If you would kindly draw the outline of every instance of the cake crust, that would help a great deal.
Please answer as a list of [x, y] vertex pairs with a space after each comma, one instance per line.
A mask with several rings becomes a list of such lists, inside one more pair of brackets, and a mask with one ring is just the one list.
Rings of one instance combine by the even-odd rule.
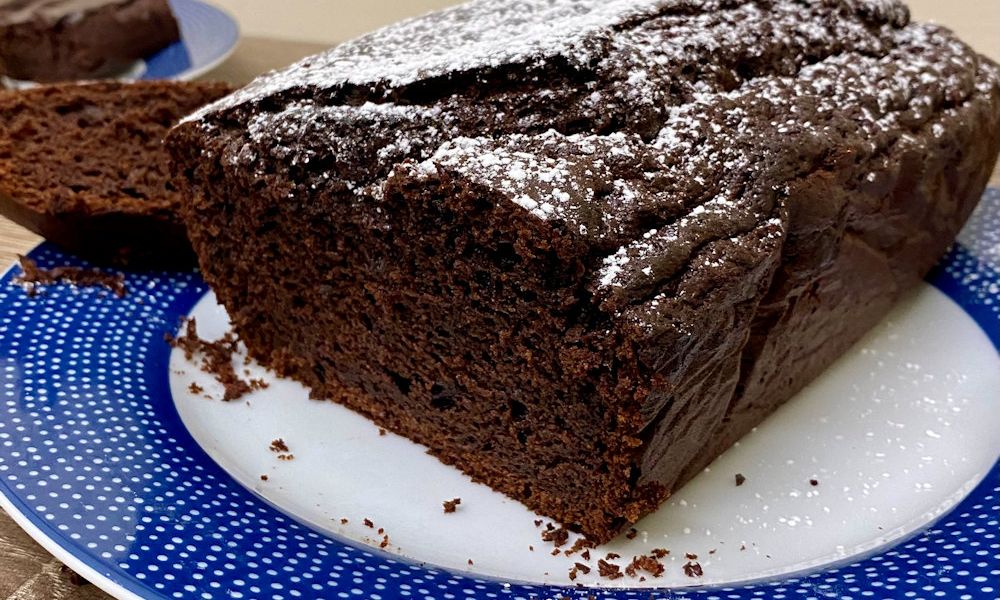
[[[899, 296], [915, 285], [950, 243], [980, 196], [1000, 148], [1000, 96], [997, 68], [938, 26], [913, 24], [898, 2], [868, 0], [568, 1], [469, 4], [382, 30], [266, 77], [196, 114], [173, 131], [167, 142], [194, 196], [186, 217], [203, 271], [255, 358], [430, 448], [440, 459], [601, 543], [639, 519], [827, 367], [880, 319]], [[241, 259], [249, 242], [255, 250], [253, 263]]]

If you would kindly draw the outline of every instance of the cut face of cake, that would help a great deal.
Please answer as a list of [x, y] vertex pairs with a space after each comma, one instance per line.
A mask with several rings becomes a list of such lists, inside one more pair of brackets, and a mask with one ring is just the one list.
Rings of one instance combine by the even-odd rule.
[[387, 28], [263, 78], [187, 119], [167, 141], [193, 196], [185, 217], [203, 271], [256, 359], [424, 445], [446, 463], [601, 543], [646, 514], [832, 363], [932, 267], [975, 206], [1000, 149], [1000, 96], [997, 68], [938, 26], [910, 24], [906, 7], [891, 1], [524, 1], [510, 3], [479, 1]]

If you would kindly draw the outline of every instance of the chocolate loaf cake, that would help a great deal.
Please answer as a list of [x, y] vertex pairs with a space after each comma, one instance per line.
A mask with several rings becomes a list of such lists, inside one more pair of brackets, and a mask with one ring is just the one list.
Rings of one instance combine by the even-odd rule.
[[173, 180], [163, 140], [165, 133], [184, 116], [233, 90], [228, 84], [209, 82], [97, 82], [82, 84], [50, 84], [19, 91], [0, 91], [0, 213], [68, 250], [99, 263], [133, 267], [189, 267], [195, 262], [178, 209], [185, 199]]
[[50, 82], [110, 76], [124, 69], [134, 62], [180, 40], [180, 31], [167, 0], [0, 0], [0, 74], [19, 80]]
[[928, 271], [950, 243], [979, 198], [1000, 149], [1000, 87], [997, 68], [937, 25], [910, 24], [907, 8], [890, 0], [525, 0], [514, 3], [479, 1], [390, 27], [273, 73], [196, 114], [171, 132], [167, 144], [195, 196], [185, 216], [201, 268], [255, 358], [429, 448], [441, 460], [601, 543], [647, 513], [838, 358]]

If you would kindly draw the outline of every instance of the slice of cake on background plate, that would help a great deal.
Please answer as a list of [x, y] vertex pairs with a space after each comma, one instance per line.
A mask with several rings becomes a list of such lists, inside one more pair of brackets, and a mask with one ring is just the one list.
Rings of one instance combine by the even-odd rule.
[[180, 40], [180, 29], [167, 0], [0, 0], [0, 74], [15, 80], [50, 82], [113, 76], [124, 70], [134, 62]]

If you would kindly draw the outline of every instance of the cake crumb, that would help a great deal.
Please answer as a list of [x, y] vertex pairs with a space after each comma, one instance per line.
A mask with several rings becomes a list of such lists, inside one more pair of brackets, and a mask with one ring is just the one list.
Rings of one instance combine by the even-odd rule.
[[472, 559], [471, 558], [467, 560], [467, 564], [470, 566], [474, 565], [474, 563]]
[[383, 436], [387, 435], [387, 431], [383, 428], [379, 428], [378, 430], [378, 434], [379, 436]]
[[541, 526], [543, 521], [541, 519], [538, 519], [534, 520], [534, 525], [535, 527], [539, 527]]
[[543, 531], [541, 535], [541, 540], [548, 542], [552, 542], [555, 547], [562, 547], [569, 539], [569, 531], [561, 527], [557, 529], [554, 528]]
[[612, 560], [620, 558], [620, 555], [616, 553], [610, 552], [606, 555], [605, 559], [608, 560]]
[[741, 473], [737, 473], [735, 476], [735, 485], [738, 487], [743, 485], [746, 480], [746, 477]]
[[814, 487], [819, 485], [819, 483], [817, 479], [810, 479], [809, 482], [811, 486], [815, 486]]
[[551, 555], [556, 556], [560, 554], [561, 552], [562, 551], [558, 548], [556, 548], [551, 551]]
[[600, 576], [612, 580], [621, 578], [624, 576], [619, 565], [610, 563], [603, 559], [598, 559], [598, 572]]
[[628, 539], [634, 539], [638, 534], [638, 530], [634, 527], [629, 529], [625, 536]]
[[529, 545], [529, 547], [528, 545], [529, 551], [534, 551], [534, 549], [533, 545]]
[[168, 333], [164, 338], [171, 347], [181, 349], [189, 362], [198, 354], [202, 357], [201, 370], [212, 376], [224, 387], [223, 400], [227, 402], [239, 399], [253, 391], [267, 388], [268, 384], [260, 379], [245, 381], [238, 376], [232, 362], [238, 348], [238, 339], [232, 331], [217, 340], [210, 342], [198, 337], [195, 318], [190, 318], [185, 321], [182, 333], [176, 337]]
[[347, 525], [349, 522], [350, 521], [346, 518], [341, 518], [340, 520], [340, 524], [345, 525]]
[[717, 549], [712, 549], [709, 551], [709, 555], [714, 555], [717, 551]]
[[585, 560], [589, 560], [588, 561], [591, 559], [591, 555], [589, 549], [585, 550], [581, 553], [581, 557]]
[[688, 560], [697, 560], [699, 555], [691, 553], [686, 553], [685, 556]]
[[196, 395], [201, 393], [205, 390], [198, 384], [192, 381], [188, 387], [189, 392]]
[[380, 548], [384, 548], [388, 546], [389, 544], [389, 536], [387, 535], [383, 535], [383, 537], [379, 545]]
[[108, 289], [118, 298], [124, 298], [127, 294], [124, 275], [120, 273], [115, 274], [107, 273], [95, 268], [85, 268], [69, 266], [63, 266], [47, 269], [39, 267], [36, 261], [26, 256], [16, 255], [23, 274], [14, 277], [14, 282], [21, 285], [29, 297], [37, 296], [40, 287], [60, 283], [66, 283], [78, 287], [102, 287]]
[[664, 548], [654, 548], [650, 553], [654, 558], [661, 559], [670, 554], [670, 551]]
[[683, 570], [686, 576], [694, 578], [703, 576], [703, 570], [700, 564], [694, 561], [690, 561], [683, 566]]
[[574, 582], [577, 578], [579, 573], [581, 573], [585, 575], [591, 573], [591, 568], [583, 563], [576, 562], [569, 572], [569, 579]]
[[269, 448], [272, 452], [281, 453], [276, 457], [280, 460], [285, 461], [289, 461], [294, 459], [294, 455], [290, 453], [290, 449], [284, 441], [283, 439], [279, 438], [272, 441]]
[[645, 555], [633, 557], [631, 562], [625, 569], [626, 574], [632, 577], [636, 577], [639, 570], [645, 571], [655, 577], [660, 577], [665, 570], [664, 565], [654, 557]]
[[[583, 537], [579, 537], [569, 549], [565, 551], [565, 556], [570, 556], [582, 550], [586, 550], [594, 547], [593, 542]], [[589, 557], [589, 553], [587, 553], [587, 557]]]
[[269, 477], [267, 476], [269, 475], [264, 474], [260, 475], [260, 480], [263, 481], [268, 481]]
[[457, 508], [461, 503], [461, 498], [454, 498], [454, 499], [443, 502], [443, 509], [444, 513], [452, 513], [456, 512]]
[[374, 528], [374, 524], [370, 519], [366, 518], [364, 520], [363, 518], [363, 523], [366, 527], [373, 528]]

